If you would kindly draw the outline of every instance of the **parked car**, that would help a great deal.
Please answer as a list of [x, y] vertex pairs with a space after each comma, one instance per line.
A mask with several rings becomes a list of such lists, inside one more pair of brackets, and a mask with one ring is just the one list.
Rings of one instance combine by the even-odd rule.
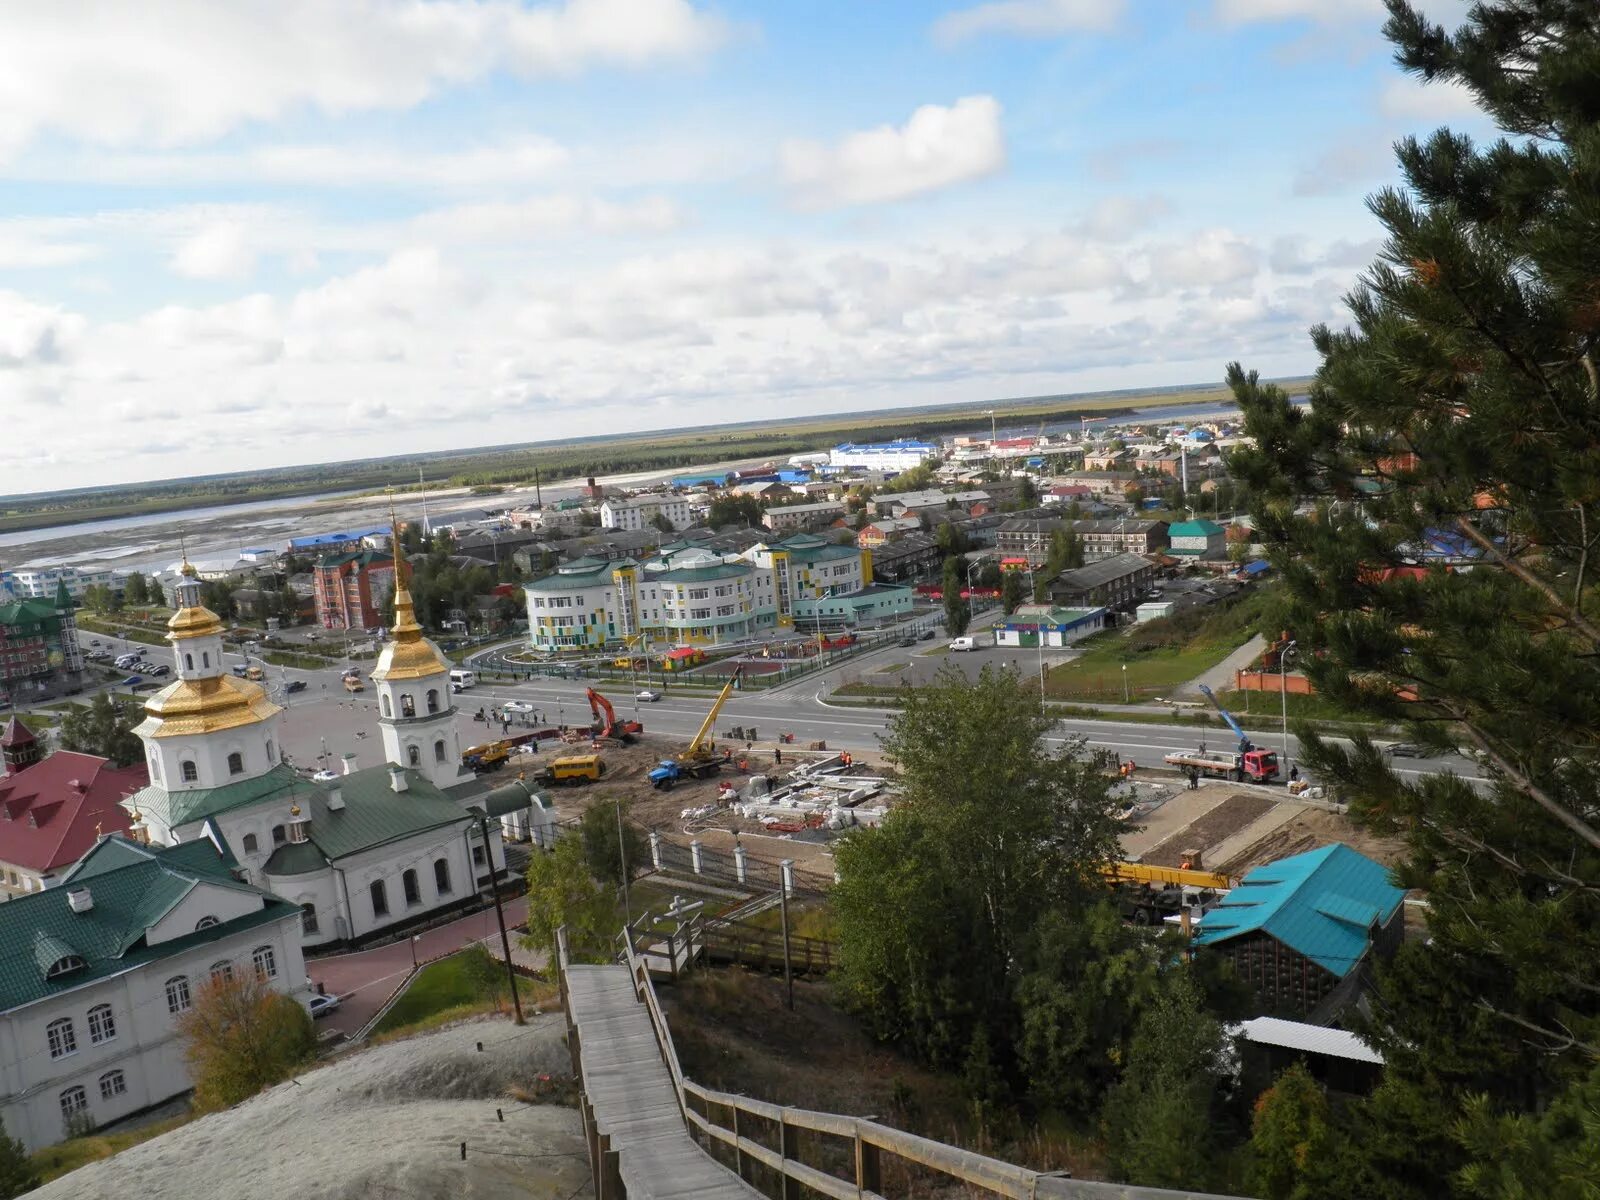
[[285, 688], [285, 693], [290, 694], [297, 693], [306, 690], [308, 684], [303, 680], [291, 680], [286, 683]]
[[530, 702], [512, 700], [504, 702], [501, 707], [505, 713], [523, 715], [535, 712], [535, 706]]
[[308, 999], [308, 1006], [311, 1017], [315, 1019], [327, 1015], [340, 1007], [340, 1001], [338, 997], [324, 993], [315, 993]]
[[975, 638], [968, 636], [962, 636], [951, 640], [948, 645], [948, 649], [953, 652], [972, 651], [977, 650], [979, 644]]
[[930, 640], [936, 635], [934, 630], [931, 626], [923, 629], [919, 635], [919, 640]]
[[908, 633], [899, 638], [897, 644], [902, 647], [914, 647], [919, 640], [915, 634]]
[[90, 647], [97, 649], [102, 646], [102, 642], [98, 639], [93, 639], [90, 643]]
[[642, 689], [636, 695], [636, 700], [644, 702], [654, 702], [661, 700], [661, 693], [650, 689]]
[[323, 769], [316, 772], [312, 777], [315, 782], [331, 782], [339, 778], [338, 772], [327, 769]]
[[244, 678], [248, 668], [243, 664], [234, 664], [231, 668], [231, 672], [235, 677]]
[[160, 664], [149, 670], [149, 674], [154, 677], [164, 677], [170, 674], [171, 668], [165, 664]]
[[137, 674], [132, 674], [125, 678], [121, 682], [121, 686], [132, 687], [137, 685], [143, 682], [143, 677]]

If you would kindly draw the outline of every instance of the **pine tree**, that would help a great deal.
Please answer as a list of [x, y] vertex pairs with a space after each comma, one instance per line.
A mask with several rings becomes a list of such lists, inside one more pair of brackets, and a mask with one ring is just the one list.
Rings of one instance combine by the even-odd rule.
[[[1591, 0], [1482, 0], [1453, 34], [1422, 18], [1406, 0], [1387, 0], [1398, 62], [1428, 82], [1463, 84], [1508, 135], [1486, 146], [1445, 130], [1397, 146], [1405, 186], [1380, 192], [1369, 204], [1389, 234], [1382, 254], [1348, 299], [1354, 327], [1312, 331], [1321, 362], [1306, 411], [1234, 364], [1228, 373], [1256, 446], [1233, 463], [1251, 489], [1261, 533], [1286, 581], [1307, 675], [1334, 704], [1407, 725], [1414, 737], [1441, 745], [1462, 738], [1490, 781], [1484, 790], [1450, 774], [1402, 781], [1365, 742], [1349, 754], [1309, 737], [1304, 758], [1343, 786], [1358, 816], [1374, 831], [1402, 833], [1410, 850], [1400, 882], [1429, 892], [1429, 940], [1409, 943], [1382, 977], [1372, 1034], [1388, 1059], [1390, 1089], [1416, 1088], [1418, 1103], [1389, 1101], [1412, 1122], [1403, 1141], [1437, 1147], [1475, 1094], [1505, 1112], [1538, 1111], [1600, 1057], [1600, 603], [1591, 559], [1600, 537], [1600, 85], [1600, 7]], [[1385, 1194], [1428, 1195], [1433, 1180]]]
[[5, 1133], [3, 1125], [0, 1125], [0, 1200], [11, 1200], [39, 1186], [39, 1179], [33, 1168], [25, 1148], [21, 1142]]

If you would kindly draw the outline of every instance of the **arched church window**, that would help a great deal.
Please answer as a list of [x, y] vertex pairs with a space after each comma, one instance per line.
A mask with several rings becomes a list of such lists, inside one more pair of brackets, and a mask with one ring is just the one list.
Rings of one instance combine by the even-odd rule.
[[430, 689], [427, 693], [426, 698], [427, 712], [431, 714], [439, 712], [439, 693], [435, 689]]
[[193, 782], [198, 780], [198, 770], [195, 761], [185, 759], [180, 761], [180, 773], [182, 781], [187, 782]]
[[185, 667], [186, 670], [193, 670], [193, 658], [192, 653], [185, 653], [184, 657]]
[[242, 753], [236, 751], [229, 754], [227, 762], [230, 775], [237, 775], [244, 773], [244, 767]]
[[440, 739], [435, 741], [434, 746], [434, 750], [436, 761], [441, 762], [446, 761], [446, 748], [444, 740]]
[[401, 713], [402, 716], [408, 718], [415, 716], [415, 707], [414, 698], [408, 693], [401, 695], [400, 699]]
[[385, 695], [381, 697], [381, 706], [382, 716], [389, 717], [392, 715], [389, 696]]
[[209, 652], [202, 651], [202, 667], [209, 669]]
[[408, 764], [412, 767], [419, 767], [421, 763], [421, 757], [419, 748], [415, 745], [410, 745], [407, 749]]

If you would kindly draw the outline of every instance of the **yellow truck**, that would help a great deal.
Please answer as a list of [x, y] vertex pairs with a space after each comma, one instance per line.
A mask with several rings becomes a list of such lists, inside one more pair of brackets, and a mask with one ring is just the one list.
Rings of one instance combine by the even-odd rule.
[[348, 675], [343, 678], [343, 686], [347, 692], [358, 693], [364, 691], [364, 682], [357, 676]]
[[246, 668], [245, 677], [250, 680], [258, 682], [264, 680], [264, 668], [259, 664], [251, 664]]

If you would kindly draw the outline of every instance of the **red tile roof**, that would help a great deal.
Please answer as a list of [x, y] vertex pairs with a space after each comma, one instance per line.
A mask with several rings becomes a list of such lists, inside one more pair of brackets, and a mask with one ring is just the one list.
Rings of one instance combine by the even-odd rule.
[[70, 751], [59, 751], [12, 775], [0, 777], [0, 861], [44, 875], [66, 867], [80, 859], [95, 843], [99, 834], [127, 831], [132, 819], [118, 802], [148, 784], [148, 772], [143, 765], [117, 769], [107, 759]]
[[0, 747], [12, 748], [34, 744], [37, 740], [34, 734], [13, 715], [9, 720], [3, 734], [0, 734]]

